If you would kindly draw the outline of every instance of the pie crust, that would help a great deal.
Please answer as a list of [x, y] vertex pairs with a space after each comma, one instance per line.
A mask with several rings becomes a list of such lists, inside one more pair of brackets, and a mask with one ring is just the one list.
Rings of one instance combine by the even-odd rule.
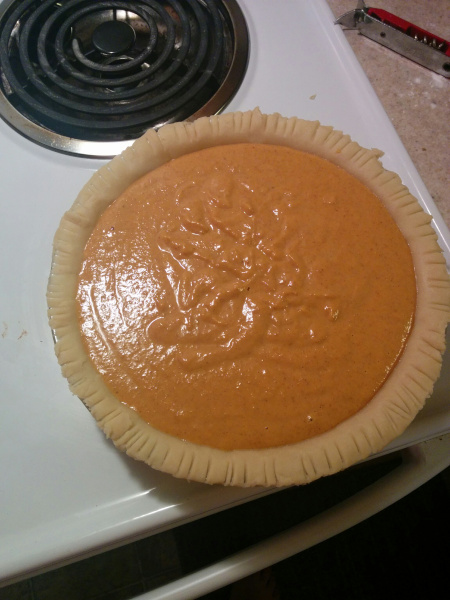
[[[444, 258], [437, 242], [437, 236], [430, 224], [431, 220], [395, 174], [384, 169], [380, 160], [381, 152], [362, 148], [347, 135], [319, 123], [274, 115], [265, 115], [257, 109], [244, 113], [231, 113], [198, 120], [192, 123], [178, 123], [165, 126], [157, 132], [150, 130], [130, 147], [98, 171], [83, 188], [70, 210], [64, 215], [54, 238], [53, 259], [47, 294], [50, 327], [54, 330], [56, 355], [72, 392], [83, 400], [101, 428], [120, 450], [154, 468], [180, 478], [207, 483], [241, 486], [282, 486], [303, 484], [344, 469], [380, 450], [403, 432], [424, 405], [440, 372], [445, 343], [445, 331], [450, 315], [450, 284]], [[398, 363], [382, 387], [362, 410], [328, 432], [294, 444], [275, 448], [226, 451], [190, 443], [157, 430], [142, 420], [136, 412], [123, 404], [111, 393], [90, 361], [82, 342], [76, 308], [77, 283], [85, 245], [102, 212], [132, 183], [148, 172], [181, 155], [213, 146], [242, 142], [284, 145], [314, 154], [337, 164], [365, 184], [385, 205], [408, 242], [414, 262], [417, 288], [417, 300], [414, 324], [405, 349]]]

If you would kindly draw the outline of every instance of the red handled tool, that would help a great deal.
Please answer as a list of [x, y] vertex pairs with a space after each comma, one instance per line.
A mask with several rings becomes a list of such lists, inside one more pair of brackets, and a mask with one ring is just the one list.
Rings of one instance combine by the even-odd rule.
[[335, 23], [349, 29], [358, 29], [361, 34], [437, 73], [445, 77], [450, 77], [450, 43], [445, 40], [391, 13], [382, 9], [367, 7], [363, 0], [359, 0], [357, 8], [340, 16]]

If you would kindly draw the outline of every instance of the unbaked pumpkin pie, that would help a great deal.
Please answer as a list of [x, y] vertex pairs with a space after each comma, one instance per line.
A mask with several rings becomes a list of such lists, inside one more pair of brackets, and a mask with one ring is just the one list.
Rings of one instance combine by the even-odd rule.
[[48, 289], [49, 318], [56, 337], [56, 354], [73, 392], [83, 400], [107, 436], [130, 456], [175, 476], [202, 482], [244, 486], [278, 486], [301, 484], [338, 471], [378, 451], [403, 432], [423, 406], [439, 374], [450, 310], [450, 286], [445, 262], [430, 220], [396, 175], [383, 169], [378, 151], [364, 149], [342, 133], [314, 122], [263, 114], [256, 110], [174, 124], [149, 132], [93, 176], [64, 217], [55, 236], [53, 262]]

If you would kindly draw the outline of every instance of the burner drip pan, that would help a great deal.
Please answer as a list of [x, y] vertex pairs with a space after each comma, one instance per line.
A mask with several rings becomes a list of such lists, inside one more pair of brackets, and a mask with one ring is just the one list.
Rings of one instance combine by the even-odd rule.
[[14, 0], [3, 4], [0, 20], [0, 114], [12, 127], [37, 143], [65, 153], [107, 158], [115, 155], [150, 128], [158, 128], [167, 123], [218, 113], [227, 105], [239, 87], [246, 70], [249, 48], [247, 28], [242, 13], [234, 0], [132, 0], [67, 0], [56, 3], [52, 0]]

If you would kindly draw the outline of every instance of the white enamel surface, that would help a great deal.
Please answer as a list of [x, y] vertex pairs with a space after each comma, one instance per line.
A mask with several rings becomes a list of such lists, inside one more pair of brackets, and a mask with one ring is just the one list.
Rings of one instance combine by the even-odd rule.
[[[54, 357], [52, 336], [47, 323], [45, 294], [50, 265], [52, 238], [63, 212], [69, 208], [81, 187], [102, 162], [66, 156], [35, 145], [0, 121], [0, 286], [0, 583], [93, 551], [162, 530], [268, 492], [260, 490], [247, 491], [191, 484], [151, 470], [116, 451], [103, 435], [81, 402], [70, 394]], [[450, 259], [449, 232], [372, 90], [324, 0], [257, 0], [240, 0], [250, 30], [251, 50], [249, 66], [245, 81], [227, 110], [244, 110], [259, 106], [262, 111], [319, 120], [350, 133], [360, 144], [385, 151], [384, 166], [398, 172], [405, 183], [434, 217], [446, 255]], [[395, 449], [450, 430], [448, 359], [447, 370], [430, 402], [406, 433], [390, 447]]]

